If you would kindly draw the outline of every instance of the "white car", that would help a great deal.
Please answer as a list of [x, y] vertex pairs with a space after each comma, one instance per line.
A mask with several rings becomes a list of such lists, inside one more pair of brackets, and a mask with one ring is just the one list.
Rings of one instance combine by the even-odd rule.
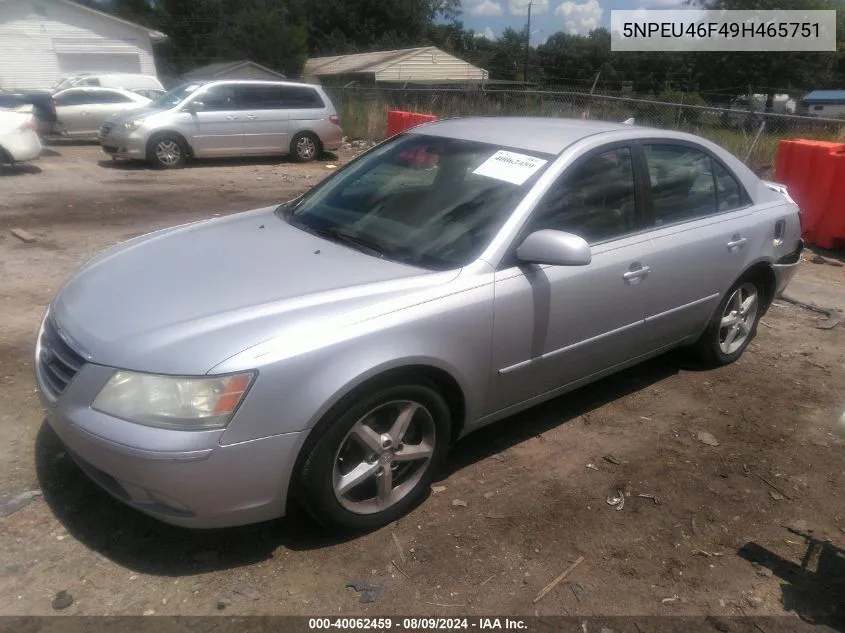
[[33, 160], [39, 157], [41, 150], [41, 144], [36, 131], [37, 124], [35, 118], [31, 112], [24, 112], [0, 109], [0, 172], [3, 171], [5, 162], [11, 164]]
[[96, 139], [101, 125], [109, 118], [114, 115], [141, 108], [150, 104], [151, 100], [132, 91], [114, 88], [73, 87], [56, 93], [54, 97], [56, 107], [57, 123], [54, 130], [58, 136], [70, 138], [85, 138]]

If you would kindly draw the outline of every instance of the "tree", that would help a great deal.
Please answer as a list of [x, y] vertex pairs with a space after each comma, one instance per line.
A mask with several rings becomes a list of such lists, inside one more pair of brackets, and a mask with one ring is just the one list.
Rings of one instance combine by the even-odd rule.
[[[696, 73], [708, 87], [722, 85], [742, 87], [749, 95], [761, 92], [767, 94], [765, 110], [772, 111], [774, 98], [777, 91], [803, 89], [825, 84], [832, 78], [837, 62], [837, 53], [789, 52], [740, 52], [728, 53], [699, 53], [695, 60]], [[793, 9], [805, 10], [841, 8], [841, 3], [833, 0], [690, 0], [694, 4], [710, 10], [760, 10]], [[842, 33], [841, 26], [837, 31], [841, 41]], [[838, 22], [842, 24], [842, 15], [838, 13]]]
[[232, 59], [248, 59], [282, 72], [291, 77], [299, 77], [307, 55], [307, 26], [300, 21], [293, 22], [290, 7], [282, 0], [253, 0], [235, 13], [231, 21], [223, 25], [216, 34], [217, 45], [215, 47], [221, 57]]

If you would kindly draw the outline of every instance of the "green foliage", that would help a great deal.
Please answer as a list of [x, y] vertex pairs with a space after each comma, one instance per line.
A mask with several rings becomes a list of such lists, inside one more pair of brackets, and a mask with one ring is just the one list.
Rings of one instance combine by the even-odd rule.
[[[489, 71], [492, 79], [521, 80], [526, 66], [524, 28], [508, 28], [494, 42], [466, 28], [460, 20], [460, 0], [109, 0], [105, 3], [81, 0], [166, 33], [170, 39], [157, 49], [164, 74], [177, 74], [214, 61], [247, 58], [297, 77], [306, 57], [435, 45]], [[739, 94], [789, 92], [795, 97], [812, 88], [845, 88], [845, 13], [842, 0], [688, 0], [689, 6], [722, 9], [806, 9], [837, 8], [839, 51], [828, 53], [617, 53], [610, 51], [610, 34], [602, 27], [585, 36], [554, 32], [545, 42], [528, 50], [528, 81], [548, 89], [590, 91], [597, 76], [596, 93], [618, 93], [625, 88], [638, 95], [684, 95], [684, 103], [697, 94], [710, 104], [725, 104]], [[685, 119], [694, 124], [696, 114]]]

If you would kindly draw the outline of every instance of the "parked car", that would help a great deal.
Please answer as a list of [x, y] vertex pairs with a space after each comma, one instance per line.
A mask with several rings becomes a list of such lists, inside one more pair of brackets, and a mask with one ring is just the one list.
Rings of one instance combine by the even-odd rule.
[[28, 105], [34, 115], [38, 134], [43, 136], [51, 133], [56, 122], [56, 105], [51, 93], [42, 91], [12, 92], [0, 91], [0, 108], [26, 111]]
[[4, 109], [0, 109], [0, 172], [4, 171], [4, 164], [11, 164], [33, 160], [39, 157], [42, 148], [37, 132], [37, 123], [34, 114]]
[[189, 83], [178, 87], [159, 98], [147, 109], [114, 117], [107, 121], [100, 130], [100, 141], [104, 151], [114, 157], [146, 160], [158, 168], [181, 168], [188, 158], [253, 156], [290, 154], [298, 161], [313, 161], [325, 150], [334, 150], [340, 146], [343, 134], [335, 107], [321, 86], [288, 82], [242, 81], [227, 80]]
[[158, 78], [152, 75], [124, 73], [85, 73], [64, 78], [53, 87], [54, 92], [72, 87], [102, 87], [117, 88], [129, 90], [144, 89], [160, 90], [164, 93], [164, 88]]
[[54, 95], [58, 120], [54, 128], [54, 134], [67, 138], [98, 138], [98, 130], [105, 120], [117, 113], [138, 110], [150, 104], [151, 100], [128, 90], [109, 88], [72, 87], [59, 92]]
[[283, 516], [290, 499], [300, 501], [319, 521], [339, 529], [368, 530], [394, 521], [423, 499], [452, 441], [476, 429], [675, 347], [690, 346], [708, 366], [737, 361], [754, 336], [760, 318], [793, 276], [803, 247], [798, 208], [724, 149], [690, 134], [594, 121], [530, 118], [466, 118], [430, 123], [393, 137], [346, 164], [305, 194], [284, 204], [167, 229], [118, 244], [77, 271], [51, 303], [39, 332], [35, 360], [37, 384], [51, 425], [82, 468], [104, 488], [133, 507], [169, 523], [202, 528], [248, 523]]

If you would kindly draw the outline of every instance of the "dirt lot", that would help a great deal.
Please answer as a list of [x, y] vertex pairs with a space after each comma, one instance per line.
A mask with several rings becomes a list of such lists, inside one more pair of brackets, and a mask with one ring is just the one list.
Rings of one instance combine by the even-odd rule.
[[[157, 228], [275, 203], [314, 184], [330, 171], [325, 162], [301, 166], [282, 161], [206, 163], [174, 173], [104, 162], [95, 146], [58, 146], [35, 166], [0, 178], [0, 508], [0, 614], [50, 614], [55, 593], [63, 589], [73, 595], [70, 614], [507, 614], [652, 615], [689, 614], [814, 616], [832, 624], [845, 613], [845, 560], [834, 546], [845, 547], [845, 444], [828, 433], [831, 423], [845, 407], [845, 323], [831, 330], [816, 329], [819, 315], [782, 302], [772, 307], [748, 353], [734, 365], [712, 372], [696, 371], [678, 353], [663, 357], [490, 427], [462, 441], [453, 452], [438, 491], [409, 516], [388, 528], [353, 540], [333, 540], [300, 515], [265, 525], [211, 532], [192, 532], [164, 526], [108, 498], [79, 472], [45, 426], [30, 372], [34, 337], [46, 304], [75, 267], [110, 244]], [[804, 262], [790, 293], [845, 310], [845, 268]], [[833, 543], [806, 574], [793, 573], [808, 549], [804, 539], [783, 527], [798, 520]], [[381, 587], [376, 602], [364, 605], [345, 583], [358, 578]], [[531, 599], [579, 555], [585, 562], [536, 605]], [[13, 513], [9, 498], [35, 489], [44, 493]], [[11, 227], [23, 227], [38, 239], [29, 245], [8, 234]], [[619, 489], [630, 494], [620, 512], [606, 502]], [[699, 432], [711, 433], [719, 445], [699, 440]]]

